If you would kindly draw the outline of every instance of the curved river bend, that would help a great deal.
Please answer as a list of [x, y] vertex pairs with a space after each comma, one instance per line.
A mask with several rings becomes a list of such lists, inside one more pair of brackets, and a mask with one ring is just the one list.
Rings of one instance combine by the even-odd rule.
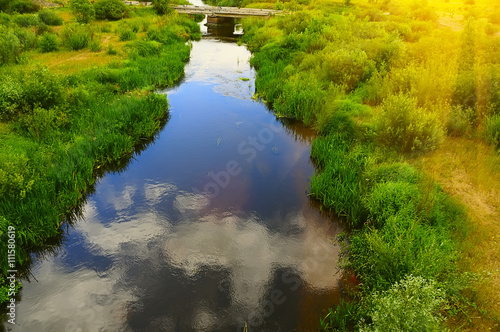
[[338, 248], [333, 241], [338, 229], [307, 196], [308, 182], [314, 170], [308, 155], [313, 133], [300, 125], [277, 120], [264, 104], [252, 99], [255, 73], [248, 65], [250, 54], [244, 47], [205, 33], [203, 40], [194, 43], [185, 78], [176, 88], [168, 90], [171, 117], [154, 142], [123, 170], [103, 176], [83, 208], [83, 217], [69, 228], [62, 244], [53, 255], [38, 259], [31, 269], [34, 278], [29, 282], [25, 281], [16, 313], [16, 325], [4, 324], [13, 331], [241, 331], [246, 327], [248, 331], [314, 331], [318, 329], [321, 310], [337, 302], [339, 295], [337, 270]]

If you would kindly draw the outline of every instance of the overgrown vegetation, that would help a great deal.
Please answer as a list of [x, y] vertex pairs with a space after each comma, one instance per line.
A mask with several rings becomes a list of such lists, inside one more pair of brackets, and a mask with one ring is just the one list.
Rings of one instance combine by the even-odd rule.
[[426, 2], [326, 2], [318, 0], [303, 2], [267, 3], [268, 7], [296, 12], [267, 21], [248, 19], [243, 22], [245, 33], [243, 40], [254, 54], [251, 63], [257, 70], [256, 89], [260, 97], [272, 105], [278, 116], [297, 118], [319, 130], [319, 137], [313, 141], [311, 156], [319, 168], [311, 180], [311, 195], [321, 201], [322, 205], [333, 210], [350, 225], [349, 235], [343, 236], [343, 268], [356, 274], [358, 282], [351, 303], [344, 302], [329, 311], [321, 323], [324, 330], [348, 330], [407, 331], [440, 330], [444, 319], [461, 313], [460, 319], [470, 320], [467, 312], [477, 310], [473, 300], [475, 284], [468, 282], [457, 284], [454, 280], [464, 280], [460, 253], [467, 229], [467, 216], [462, 206], [448, 196], [430, 177], [411, 164], [438, 148], [448, 136], [484, 139], [498, 149], [500, 143], [499, 98], [499, 38], [492, 38], [485, 21], [495, 22], [495, 13], [483, 18], [471, 6], [461, 22], [461, 29], [439, 28], [437, 10]]
[[[136, 145], [148, 140], [162, 127], [168, 117], [168, 103], [165, 95], [153, 93], [155, 89], [172, 85], [183, 76], [185, 62], [189, 59], [190, 47], [189, 41], [201, 37], [198, 25], [187, 17], [172, 13], [166, 16], [158, 16], [149, 8], [132, 9], [138, 18], [112, 22], [118, 32], [107, 28], [100, 22], [88, 22], [92, 15], [70, 15], [67, 9], [60, 8], [52, 11], [45, 10], [31, 16], [3, 14], [0, 29], [0, 157], [0, 257], [7, 257], [7, 228], [14, 225], [16, 232], [16, 263], [19, 268], [29, 260], [29, 251], [60, 233], [60, 226], [66, 215], [85, 195], [94, 182], [96, 169], [131, 155]], [[45, 24], [58, 25], [60, 16], [66, 18], [62, 27], [38, 33], [38, 25]], [[120, 31], [132, 31], [135, 42], [118, 42]], [[0, 283], [8, 268], [5, 259], [0, 266]], [[76, 60], [86, 57], [93, 59], [84, 65]], [[146, 34], [147, 28], [159, 31], [157, 35]], [[4, 288], [0, 288], [0, 300], [5, 301]], [[100, 51], [103, 42], [107, 43], [108, 52]], [[72, 10], [88, 7], [73, 5]], [[62, 73], [56, 69], [64, 65]], [[87, 24], [75, 22], [84, 20]]]

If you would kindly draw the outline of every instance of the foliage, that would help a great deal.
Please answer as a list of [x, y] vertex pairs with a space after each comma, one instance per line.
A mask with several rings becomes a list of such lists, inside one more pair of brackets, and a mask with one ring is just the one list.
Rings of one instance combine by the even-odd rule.
[[65, 24], [61, 32], [61, 37], [63, 44], [67, 47], [72, 50], [79, 50], [87, 47], [92, 39], [92, 32], [88, 26], [80, 24]]
[[127, 41], [132, 40], [136, 38], [136, 34], [130, 29], [126, 28], [119, 31], [119, 37], [120, 41]]
[[339, 304], [334, 309], [330, 308], [324, 318], [320, 318], [320, 327], [321, 331], [348, 331], [349, 326], [352, 326], [359, 321], [362, 317], [362, 309], [361, 305], [357, 303], [344, 301], [344, 299], [341, 299]]
[[169, 1], [165, 0], [152, 0], [153, 7], [156, 12], [160, 15], [164, 15], [168, 14], [172, 12], [172, 10], [169, 6]]
[[94, 7], [90, 1], [91, 0], [70, 0], [70, 7], [77, 20], [78, 23], [83, 23], [83, 24], [91, 22], [94, 19], [95, 15], [95, 11]]
[[39, 46], [42, 52], [52, 52], [57, 50], [58, 48], [58, 44], [57, 37], [55, 34], [49, 33], [45, 33], [40, 39]]
[[17, 0], [19, 1], [15, 1], [10, 4], [10, 9], [12, 12], [16, 12], [21, 14], [28, 13], [33, 13], [39, 11], [41, 7], [39, 5], [32, 1], [26, 0]]
[[99, 0], [94, 3], [95, 14], [96, 18], [102, 20], [106, 19], [111, 20], [118, 20], [127, 16], [128, 10], [127, 6], [123, 2], [119, 0]]
[[429, 151], [434, 149], [440, 144], [443, 139], [444, 134], [439, 121], [436, 115], [425, 111], [417, 106], [417, 100], [401, 93], [385, 99], [380, 112], [375, 119], [375, 126], [377, 134], [377, 140], [384, 145], [395, 147], [402, 152], [423, 151]]
[[446, 330], [439, 325], [443, 321], [443, 317], [437, 313], [445, 302], [445, 292], [437, 286], [435, 282], [431, 280], [427, 280], [418, 276], [408, 275], [393, 285], [387, 291], [381, 292], [376, 292], [372, 294], [369, 314], [373, 323], [363, 326], [359, 331], [416, 331], [437, 331]]
[[62, 18], [58, 15], [53, 10], [45, 9], [38, 12], [38, 16], [41, 21], [47, 25], [52, 26], [59, 26], [63, 24], [63, 22]]
[[0, 64], [13, 63], [17, 61], [18, 57], [22, 51], [22, 46], [18, 38], [12, 30], [3, 26], [0, 26]]
[[22, 15], [16, 15], [14, 18], [14, 23], [15, 23], [21, 27], [29, 27], [36, 26], [40, 24], [40, 20], [38, 16], [34, 14], [26, 14]]
[[485, 134], [486, 138], [487, 141], [498, 149], [500, 149], [500, 114], [497, 114], [490, 117], [486, 120]]

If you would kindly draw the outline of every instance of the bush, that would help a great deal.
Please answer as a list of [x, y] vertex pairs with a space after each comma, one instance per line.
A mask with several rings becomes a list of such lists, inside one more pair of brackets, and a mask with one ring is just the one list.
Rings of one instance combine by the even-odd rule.
[[63, 22], [62, 18], [57, 15], [54, 11], [48, 9], [44, 9], [38, 13], [38, 16], [41, 21], [47, 25], [52, 26], [59, 26], [63, 24]]
[[20, 26], [21, 27], [29, 27], [36, 26], [40, 24], [40, 20], [38, 16], [33, 14], [27, 14], [23, 15], [18, 15], [14, 17], [14, 23]]
[[40, 107], [48, 109], [57, 106], [62, 102], [63, 98], [62, 86], [59, 80], [44, 67], [34, 67], [25, 72], [21, 72], [15, 76], [11, 76], [5, 75], [3, 81], [0, 85], [0, 117], [3, 119], [12, 119], [16, 118], [18, 114], [29, 113], [36, 107]]
[[23, 102], [28, 105], [32, 109], [37, 106], [48, 109], [59, 105], [63, 99], [63, 94], [62, 85], [55, 75], [50, 73], [46, 67], [35, 67], [24, 73], [20, 78], [22, 83], [24, 98]]
[[79, 50], [87, 47], [90, 42], [91, 38], [91, 32], [88, 26], [76, 24], [70, 25], [65, 25], [61, 33], [63, 42], [69, 49], [74, 50]]
[[128, 10], [127, 6], [123, 2], [119, 0], [99, 0], [94, 3], [95, 14], [97, 19], [103, 20], [105, 19], [114, 20], [118, 20], [127, 16]]
[[136, 38], [136, 34], [130, 29], [126, 28], [128, 29], [126, 29], [119, 31], [119, 37], [120, 41], [125, 41], [132, 40]]
[[371, 296], [369, 316], [372, 318], [372, 325], [362, 327], [359, 331], [403, 331], [407, 332], [434, 331], [445, 330], [440, 328], [440, 323], [444, 318], [437, 312], [445, 301], [445, 292], [437, 287], [436, 283], [432, 280], [427, 280], [418, 276], [409, 275], [395, 284], [388, 290], [381, 293], [376, 292]]
[[10, 4], [10, 9], [11, 11], [23, 14], [24, 13], [31, 13], [39, 11], [41, 7], [37, 4], [31, 1], [27, 1], [21, 0], [23, 1], [16, 1]]
[[95, 16], [95, 12], [94, 8], [92, 4], [89, 0], [70, 0], [70, 7], [77, 20], [78, 23], [88, 23], [93, 20]]
[[4, 120], [8, 120], [14, 117], [18, 109], [21, 105], [23, 100], [24, 92], [21, 84], [19, 81], [8, 75], [4, 75], [2, 81], [0, 81], [0, 119]]
[[49, 52], [56, 51], [58, 48], [57, 36], [55, 34], [49, 33], [45, 33], [40, 39], [39, 46], [42, 52], [47, 53], [45, 52]]
[[38, 45], [38, 39], [35, 33], [30, 29], [19, 28], [15, 28], [13, 32], [16, 36], [21, 44], [22, 50], [26, 51], [32, 49], [36, 48]]
[[18, 57], [22, 51], [22, 47], [21, 43], [16, 35], [12, 31], [3, 26], [0, 26], [0, 64], [12, 63], [16, 62]]
[[429, 151], [435, 149], [442, 142], [444, 135], [443, 130], [439, 121], [435, 114], [426, 113], [423, 109], [417, 107], [417, 100], [401, 93], [385, 99], [381, 109], [374, 119], [377, 138], [380, 143], [389, 147], [393, 147], [402, 152], [425, 151]]
[[485, 128], [485, 132], [486, 140], [491, 144], [495, 146], [495, 148], [500, 149], [500, 114], [497, 114], [487, 118]]
[[447, 122], [447, 133], [451, 136], [464, 136], [472, 131], [476, 123], [476, 113], [474, 109], [470, 108], [466, 108], [459, 106], [452, 107], [450, 116]]
[[168, 14], [173, 11], [172, 10], [169, 6], [169, 2], [166, 0], [154, 0], [152, 1], [154, 10], [160, 15], [164, 15]]
[[20, 125], [24, 133], [31, 138], [37, 141], [44, 141], [49, 142], [60, 134], [58, 128], [66, 124], [68, 120], [66, 114], [57, 107], [46, 109], [39, 107], [35, 107], [31, 113], [25, 115], [20, 118]]

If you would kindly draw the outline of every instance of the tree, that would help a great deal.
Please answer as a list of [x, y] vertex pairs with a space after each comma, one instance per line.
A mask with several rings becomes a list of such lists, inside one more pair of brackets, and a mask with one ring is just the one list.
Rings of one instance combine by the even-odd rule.
[[93, 20], [95, 16], [95, 12], [94, 8], [92, 4], [89, 0], [71, 0], [70, 3], [70, 7], [77, 20], [77, 22], [82, 23], [88, 23]]
[[169, 2], [166, 0], [152, 0], [153, 6], [153, 7], [158, 14], [161, 15], [167, 14], [171, 12], [172, 10], [169, 6]]

